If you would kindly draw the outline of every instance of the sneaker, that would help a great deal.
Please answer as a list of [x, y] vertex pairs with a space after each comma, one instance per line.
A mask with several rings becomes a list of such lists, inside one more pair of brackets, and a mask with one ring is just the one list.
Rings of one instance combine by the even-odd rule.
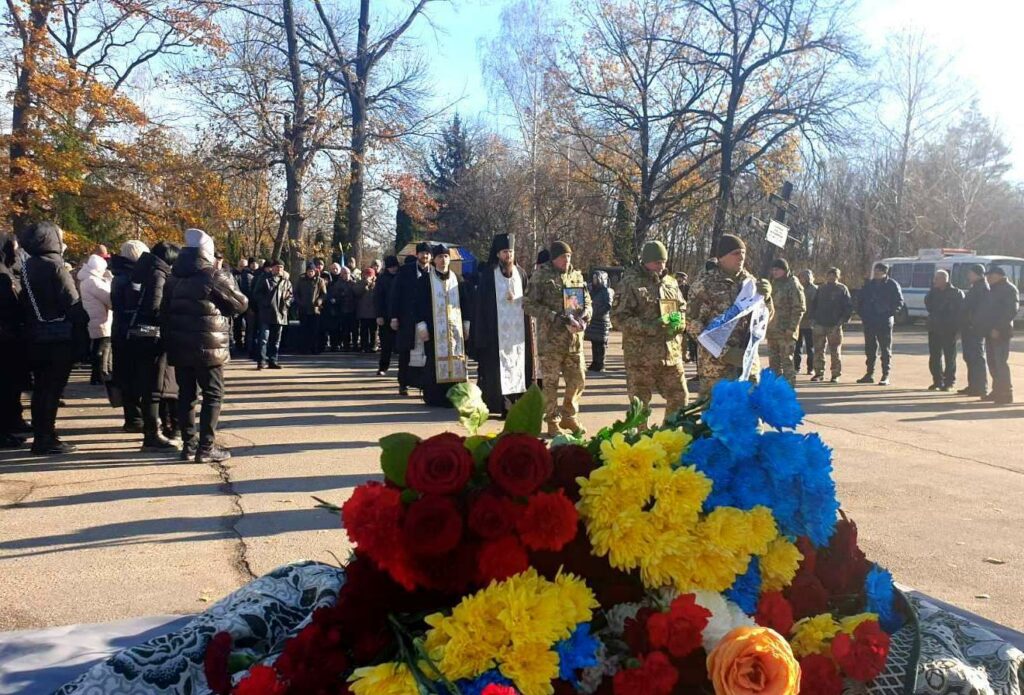
[[195, 463], [219, 463], [227, 460], [231, 458], [231, 452], [228, 450], [215, 444], [208, 448], [201, 448], [196, 452], [195, 459]]
[[281, 365], [276, 362], [269, 362], [267, 368], [270, 369], [274, 370], [278, 370], [282, 369]]
[[188, 461], [193, 459], [197, 455], [198, 447], [198, 440], [194, 439], [183, 443], [179, 459], [183, 461]]
[[812, 382], [818, 383], [819, 382], [823, 382], [824, 380], [824, 376], [822, 375], [814, 374], [810, 380]]
[[830, 383], [836, 384], [839, 383], [839, 375], [833, 375], [830, 380]]
[[980, 400], [988, 402], [995, 402], [997, 398], [995, 392], [991, 392], [988, 394], [980, 397]]
[[947, 388], [939, 384], [934, 383], [928, 387], [927, 390], [929, 391], [948, 390]]
[[856, 383], [861, 384], [870, 384], [874, 383], [874, 379], [872, 373], [867, 373], [862, 378], [858, 379]]
[[878, 385], [882, 386], [886, 386], [890, 385], [890, 378], [888, 374], [883, 374], [882, 377], [878, 383]]
[[53, 455], [63, 455], [73, 453], [77, 451], [77, 447], [71, 444], [63, 442], [58, 439], [53, 440], [39, 444], [33, 443], [31, 450], [31, 454], [44, 456]]
[[953, 385], [942, 385], [939, 390], [943, 392], [950, 392], [954, 389]]
[[378, 377], [379, 376], [386, 376], [386, 370], [379, 369], [376, 373]]
[[141, 451], [145, 452], [176, 452], [180, 449], [174, 442], [160, 435], [157, 435], [153, 438], [144, 440]]

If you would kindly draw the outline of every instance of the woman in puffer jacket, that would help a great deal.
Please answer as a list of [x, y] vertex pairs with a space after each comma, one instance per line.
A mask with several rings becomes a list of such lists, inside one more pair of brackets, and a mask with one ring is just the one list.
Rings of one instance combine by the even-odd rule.
[[91, 343], [90, 352], [92, 373], [90, 383], [94, 385], [101, 385], [110, 379], [112, 366], [111, 347], [111, 332], [113, 319], [111, 300], [111, 276], [107, 271], [107, 261], [99, 255], [91, 255], [78, 273], [79, 287], [83, 305], [89, 317], [88, 330]]

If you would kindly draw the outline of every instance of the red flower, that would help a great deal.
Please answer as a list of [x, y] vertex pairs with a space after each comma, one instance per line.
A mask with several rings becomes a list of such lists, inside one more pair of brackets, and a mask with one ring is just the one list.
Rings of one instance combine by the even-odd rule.
[[846, 676], [862, 682], [872, 681], [884, 669], [890, 645], [890, 637], [880, 627], [877, 621], [862, 622], [855, 630], [852, 636], [844, 633], [836, 635], [832, 642], [832, 655]]
[[577, 532], [578, 515], [574, 505], [562, 492], [552, 493], [539, 492], [530, 497], [524, 512], [518, 521], [517, 526], [521, 540], [526, 547], [535, 550], [559, 551], [574, 538]]
[[669, 659], [663, 652], [654, 652], [641, 659], [640, 667], [620, 671], [615, 675], [613, 681], [614, 695], [670, 695], [678, 680], [678, 672]]
[[526, 570], [529, 566], [529, 561], [526, 551], [515, 536], [508, 535], [502, 538], [484, 543], [481, 547], [478, 557], [478, 580], [481, 585], [487, 585], [493, 580], [500, 581]]
[[514, 530], [516, 522], [521, 514], [523, 507], [507, 497], [488, 490], [471, 502], [468, 518], [468, 525], [470, 530], [482, 539], [494, 539], [509, 534]]
[[276, 672], [273, 668], [261, 665], [256, 665], [249, 671], [249, 675], [234, 688], [233, 695], [285, 695], [288, 687], [279, 681]]
[[487, 469], [493, 481], [506, 492], [514, 496], [529, 496], [551, 477], [553, 470], [553, 463], [551, 454], [543, 442], [531, 436], [522, 434], [510, 434], [500, 437], [489, 456]]
[[828, 593], [818, 578], [813, 575], [798, 574], [793, 583], [787, 590], [785, 595], [792, 607], [794, 619], [799, 619], [820, 614], [828, 611]]
[[457, 546], [462, 538], [463, 526], [462, 514], [452, 499], [435, 495], [428, 495], [412, 503], [406, 511], [402, 529], [403, 539], [409, 552], [418, 556], [436, 556], [449, 552]]
[[567, 496], [574, 501], [579, 501], [579, 485], [576, 480], [579, 477], [586, 477], [595, 469], [594, 459], [587, 448], [577, 445], [564, 445], [555, 448], [552, 452], [553, 462], [553, 484], [564, 489]]
[[765, 592], [760, 598], [757, 610], [756, 619], [757, 625], [770, 628], [782, 635], [789, 635], [794, 622], [793, 608], [781, 592]]
[[816, 570], [817, 550], [813, 544], [807, 536], [799, 536], [796, 541], [797, 548], [803, 556], [803, 558], [798, 569], [798, 573], [803, 574], [814, 574]]
[[406, 484], [411, 488], [425, 494], [450, 494], [462, 491], [471, 476], [474, 464], [471, 453], [465, 448], [463, 438], [447, 432], [429, 438], [418, 443], [413, 450], [410, 456], [406, 473]]
[[841, 695], [843, 688], [843, 681], [833, 662], [829, 657], [819, 654], [812, 654], [799, 660], [801, 672], [800, 687], [800, 695]]
[[207, 647], [204, 657], [204, 672], [209, 689], [217, 695], [229, 695], [231, 688], [231, 678], [228, 668], [228, 661], [231, 654], [233, 639], [230, 633], [224, 632], [218, 632], [213, 637]]
[[342, 517], [350, 538], [358, 548], [408, 590], [414, 589], [420, 580], [402, 539], [402, 519], [404, 512], [399, 490], [388, 487], [378, 482], [371, 482], [356, 488], [352, 496], [342, 507]]
[[696, 603], [694, 594], [686, 594], [678, 597], [673, 601], [667, 613], [656, 613], [649, 618], [647, 624], [649, 638], [651, 646], [657, 649], [666, 649], [672, 657], [683, 658], [702, 645], [702, 633], [711, 616], [710, 611]]
[[482, 690], [481, 695], [518, 695], [517, 691], [511, 686], [490, 683]]
[[651, 647], [648, 632], [648, 622], [651, 617], [656, 614], [656, 611], [647, 607], [639, 609], [635, 617], [625, 619], [623, 639], [627, 644], [632, 655], [638, 657], [651, 651]]

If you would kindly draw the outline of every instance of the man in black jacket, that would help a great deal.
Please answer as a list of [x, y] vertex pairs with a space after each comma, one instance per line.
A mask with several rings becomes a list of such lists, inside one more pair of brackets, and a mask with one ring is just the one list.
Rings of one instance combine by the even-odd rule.
[[391, 300], [400, 266], [397, 256], [391, 254], [385, 258], [383, 271], [377, 281], [374, 299], [376, 310], [376, 322], [380, 330], [380, 354], [377, 375], [384, 376], [390, 368], [391, 359], [395, 343], [395, 333], [390, 324], [391, 317], [390, 312]]
[[150, 249], [140, 240], [130, 240], [123, 243], [118, 254], [112, 257], [108, 266], [112, 275], [111, 288], [111, 302], [113, 318], [112, 335], [113, 380], [121, 391], [123, 414], [124, 418], [123, 431], [131, 433], [143, 433], [144, 427], [142, 416], [142, 395], [136, 391], [133, 371], [127, 345], [127, 336], [138, 299], [138, 293], [133, 284], [131, 278], [135, 264], [143, 254]]
[[[251, 306], [252, 302], [253, 283], [255, 278], [255, 271], [253, 267], [256, 263], [254, 258], [240, 260], [238, 271], [235, 274], [235, 279], [240, 291], [245, 295]], [[233, 322], [234, 340], [234, 348], [238, 351], [245, 351], [250, 338], [250, 333], [252, 329], [251, 312], [248, 311], [238, 316]]]
[[979, 397], [985, 397], [988, 393], [988, 372], [986, 360], [986, 348], [985, 344], [988, 330], [985, 324], [991, 299], [990, 288], [985, 276], [985, 267], [979, 263], [968, 267], [967, 278], [970, 284], [961, 310], [960, 327], [963, 355], [967, 367], [968, 383], [966, 387], [959, 390], [957, 394]]
[[929, 365], [933, 380], [929, 390], [951, 391], [956, 380], [956, 341], [964, 296], [963, 292], [950, 284], [948, 271], [940, 269], [935, 274], [932, 285], [924, 300], [928, 315], [927, 323], [928, 329]]
[[20, 447], [24, 442], [22, 429], [24, 424], [21, 404], [22, 376], [26, 370], [22, 340], [22, 315], [20, 303], [21, 283], [14, 271], [16, 260], [16, 242], [13, 236], [0, 233], [0, 362], [3, 366], [4, 374], [0, 381], [0, 448]]
[[830, 357], [831, 383], [838, 383], [842, 370], [842, 347], [844, 335], [844, 326], [850, 319], [853, 307], [849, 289], [840, 281], [841, 275], [840, 269], [832, 267], [826, 273], [826, 282], [819, 287], [808, 311], [811, 315], [814, 346], [814, 375], [811, 382], [820, 382], [824, 380], [825, 360], [825, 350], [827, 345]]
[[[179, 419], [183, 438], [182, 461], [194, 457], [197, 463], [220, 462], [230, 458], [230, 452], [216, 444], [216, 429], [224, 393], [223, 365], [230, 359], [229, 346], [230, 317], [246, 310], [249, 303], [238, 289], [227, 271], [214, 271], [214, 242], [203, 230], [189, 229], [185, 233], [186, 248], [182, 250], [172, 269], [172, 274], [165, 286], [161, 309], [163, 332], [169, 363], [175, 367], [179, 391]], [[199, 432], [197, 438], [195, 419], [195, 408], [197, 401], [197, 383], [203, 395]]]
[[880, 354], [882, 373], [879, 385], [886, 386], [890, 384], [892, 348], [894, 317], [902, 310], [904, 302], [900, 285], [889, 276], [888, 265], [878, 262], [873, 268], [873, 278], [867, 282], [861, 290], [858, 299], [858, 312], [862, 320], [865, 342], [866, 374], [856, 382], [861, 384], [874, 383], [874, 372], [876, 357]]
[[283, 260], [274, 258], [269, 274], [261, 274], [255, 285], [253, 293], [254, 309], [260, 323], [259, 350], [257, 361], [257, 370], [262, 369], [265, 361], [270, 369], [281, 369], [278, 361], [279, 349], [283, 328], [288, 325], [288, 309], [293, 293], [292, 285], [283, 268]]
[[410, 353], [414, 347], [416, 335], [416, 299], [418, 279], [428, 273], [432, 256], [429, 242], [419, 242], [416, 247], [416, 259], [410, 263], [408, 258], [398, 273], [392, 293], [389, 312], [391, 329], [396, 333], [395, 346], [399, 354], [398, 378], [400, 395], [408, 395], [408, 387], [416, 384], [411, 383], [413, 376], [409, 368]]
[[986, 354], [992, 381], [992, 391], [985, 399], [1000, 405], [1013, 404], [1013, 395], [1011, 374], [1008, 362], [1011, 341], [1013, 333], [1013, 323], [1019, 307], [1019, 292], [1017, 287], [1007, 279], [1004, 269], [994, 264], [988, 270], [987, 277], [991, 290], [991, 300], [988, 317], [989, 334], [986, 349]]

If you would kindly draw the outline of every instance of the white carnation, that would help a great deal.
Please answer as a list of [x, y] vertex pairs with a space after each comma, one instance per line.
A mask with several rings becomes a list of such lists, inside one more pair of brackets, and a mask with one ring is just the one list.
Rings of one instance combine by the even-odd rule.
[[725, 599], [722, 595], [716, 592], [699, 591], [695, 593], [696, 603], [711, 612], [708, 624], [703, 631], [702, 638], [704, 648], [709, 654], [732, 629], [742, 626], [754, 626], [754, 621], [746, 615], [738, 605]]

